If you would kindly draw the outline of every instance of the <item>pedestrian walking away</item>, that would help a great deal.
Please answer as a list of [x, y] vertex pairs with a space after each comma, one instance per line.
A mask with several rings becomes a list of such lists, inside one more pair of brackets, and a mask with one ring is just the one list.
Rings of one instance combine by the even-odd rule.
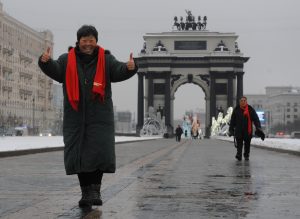
[[77, 32], [77, 41], [74, 48], [69, 48], [68, 53], [63, 54], [56, 60], [52, 60], [50, 48], [46, 49], [39, 59], [39, 66], [46, 75], [58, 82], [62, 83], [64, 99], [63, 138], [65, 146], [64, 149], [64, 162], [67, 175], [77, 174], [82, 194], [79, 204], [80, 207], [96, 205], [102, 205], [101, 195], [100, 190], [103, 173], [114, 173], [116, 169], [115, 152], [114, 120], [111, 83], [124, 81], [136, 74], [138, 68], [134, 61], [132, 53], [129, 56], [129, 61], [126, 63], [118, 61], [110, 52], [97, 44], [98, 40], [98, 33], [95, 27], [90, 25], [83, 25]]
[[181, 140], [181, 136], [183, 133], [183, 131], [180, 125], [178, 125], [175, 131], [176, 139], [176, 141], [180, 142]]
[[228, 136], [234, 136], [235, 140], [235, 144], [237, 151], [235, 158], [240, 161], [242, 159], [243, 147], [244, 145], [244, 159], [249, 161], [250, 151], [250, 146], [253, 133], [252, 126], [253, 128], [253, 123], [256, 129], [255, 133], [256, 133], [260, 136], [263, 141], [264, 139], [264, 132], [262, 131], [260, 122], [258, 116], [256, 112], [252, 106], [248, 105], [246, 96], [242, 96], [239, 102], [239, 105], [235, 107], [232, 113], [230, 123]]

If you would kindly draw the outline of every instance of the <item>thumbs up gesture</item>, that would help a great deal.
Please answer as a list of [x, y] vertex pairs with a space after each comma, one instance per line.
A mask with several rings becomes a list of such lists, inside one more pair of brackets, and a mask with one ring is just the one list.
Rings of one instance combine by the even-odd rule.
[[130, 57], [128, 62], [127, 63], [127, 69], [130, 70], [134, 70], [135, 68], [135, 63], [133, 57], [133, 53], [130, 53]]
[[50, 48], [49, 46], [46, 51], [42, 54], [41, 59], [40, 57], [41, 62], [45, 63], [49, 61], [51, 57]]

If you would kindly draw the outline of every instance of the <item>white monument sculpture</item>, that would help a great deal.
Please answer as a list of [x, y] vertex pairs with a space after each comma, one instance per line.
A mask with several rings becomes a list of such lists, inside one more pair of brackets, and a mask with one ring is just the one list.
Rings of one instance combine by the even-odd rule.
[[190, 119], [188, 115], [185, 115], [184, 118], [184, 120], [182, 124], [183, 133], [186, 138], [190, 138], [191, 134], [191, 123]]
[[225, 116], [224, 118], [222, 112], [219, 112], [217, 120], [216, 121], [215, 117], [212, 117], [211, 136], [221, 135], [223, 136], [227, 134], [229, 127], [229, 125], [231, 117], [233, 110], [233, 108], [231, 107], [229, 107]]
[[140, 131], [140, 135], [143, 136], [144, 136], [163, 135], [166, 131], [165, 122], [165, 118], [164, 116], [162, 117], [160, 112], [155, 112], [154, 108], [153, 107], [149, 107], [149, 111], [148, 109], [149, 114], [144, 123], [143, 127]]

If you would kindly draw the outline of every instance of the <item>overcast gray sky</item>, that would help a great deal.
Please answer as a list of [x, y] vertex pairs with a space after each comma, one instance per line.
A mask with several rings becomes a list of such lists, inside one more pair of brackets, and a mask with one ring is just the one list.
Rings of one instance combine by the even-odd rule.
[[[242, 53], [251, 59], [245, 64], [244, 94], [252, 94], [265, 93], [264, 86], [278, 86], [283, 85], [300, 86], [299, 62], [300, 58], [300, 12], [300, 0], [253, 0], [249, 1], [243, 0], [187, 0], [183, 1], [165, 0], [83, 0], [0, 0], [3, 4], [4, 11], [18, 20], [35, 29], [39, 30], [50, 29], [54, 35], [54, 58], [67, 51], [68, 45], [74, 45], [76, 38], [76, 31], [82, 24], [90, 24], [95, 25], [99, 32], [99, 44], [108, 49], [121, 61], [127, 61], [131, 50], [137, 56], [143, 44], [143, 37], [144, 33], [171, 31], [174, 16], [185, 16], [185, 9], [191, 10], [194, 16], [208, 16], [207, 30], [211, 31], [226, 32], [234, 32], [239, 35], [238, 43]], [[175, 117], [180, 117], [186, 109], [204, 108], [204, 94], [200, 87], [190, 84], [186, 84], [178, 89], [175, 98]], [[124, 110], [137, 111], [137, 76], [127, 81], [113, 85], [113, 98], [118, 110]]]

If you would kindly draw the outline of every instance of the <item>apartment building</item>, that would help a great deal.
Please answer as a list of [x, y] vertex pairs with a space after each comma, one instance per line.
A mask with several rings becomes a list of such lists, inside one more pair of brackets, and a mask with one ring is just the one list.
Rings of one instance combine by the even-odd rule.
[[3, 5], [0, 1], [0, 127], [5, 129], [18, 126], [28, 127], [35, 134], [44, 129], [49, 129], [53, 125], [55, 115], [52, 104], [53, 96], [52, 89], [53, 81], [42, 73], [38, 66], [38, 59], [46, 47], [53, 48], [53, 34], [48, 30], [40, 32], [35, 30], [12, 17], [3, 10]]
[[265, 122], [265, 128], [267, 132], [271, 132], [272, 128], [277, 125], [281, 125], [285, 126], [290, 123], [294, 123], [296, 120], [300, 120], [300, 87], [284, 86], [269, 86], [265, 88], [267, 94], [259, 94], [255, 95], [251, 94], [246, 95], [249, 103], [258, 112], [262, 112], [264, 115], [263, 121]]

